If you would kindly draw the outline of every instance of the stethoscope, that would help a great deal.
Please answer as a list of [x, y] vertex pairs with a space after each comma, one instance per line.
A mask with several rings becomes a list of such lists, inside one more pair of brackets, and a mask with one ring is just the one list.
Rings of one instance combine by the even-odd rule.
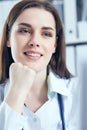
[[60, 113], [62, 124], [62, 130], [65, 130], [65, 126], [64, 113], [64, 103], [63, 105], [62, 95], [58, 93], [57, 95], [59, 106]]

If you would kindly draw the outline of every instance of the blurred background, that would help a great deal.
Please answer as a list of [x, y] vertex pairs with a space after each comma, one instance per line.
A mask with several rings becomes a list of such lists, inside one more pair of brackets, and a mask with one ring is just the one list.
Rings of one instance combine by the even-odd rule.
[[[81, 130], [87, 130], [87, 125], [86, 120], [87, 122], [87, 117], [85, 113], [86, 113], [87, 104], [86, 102], [87, 96], [86, 91], [87, 93], [87, 0], [49, 0], [58, 10], [64, 26], [65, 35], [66, 43], [66, 57], [67, 65], [72, 74], [77, 75], [79, 75], [81, 78], [82, 87], [80, 88], [81, 93], [82, 107], [82, 121]], [[21, 0], [0, 0], [0, 37], [1, 37], [3, 25], [6, 18], [9, 12], [13, 5], [20, 1]]]

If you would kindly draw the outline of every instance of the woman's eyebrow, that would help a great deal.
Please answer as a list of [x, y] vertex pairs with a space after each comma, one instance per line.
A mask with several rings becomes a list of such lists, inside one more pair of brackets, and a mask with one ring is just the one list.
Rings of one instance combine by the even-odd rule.
[[27, 23], [21, 23], [17, 25], [21, 26], [22, 25], [27, 27], [31, 27], [31, 25]]
[[51, 27], [42, 27], [43, 30], [50, 30], [55, 31], [55, 29]]
[[[45, 27], [45, 26], [41, 28], [44, 30], [50, 30], [55, 31], [55, 28], [49, 26], [47, 27]], [[18, 24], [20, 26], [23, 25], [21, 26], [32, 27], [30, 24], [26, 23], [22, 23]]]

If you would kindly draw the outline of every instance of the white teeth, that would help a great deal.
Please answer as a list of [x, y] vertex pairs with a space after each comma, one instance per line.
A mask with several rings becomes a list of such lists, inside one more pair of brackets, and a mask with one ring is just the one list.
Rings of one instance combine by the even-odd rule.
[[40, 56], [40, 54], [30, 53], [25, 53], [29, 56], [34, 56], [32, 57]]

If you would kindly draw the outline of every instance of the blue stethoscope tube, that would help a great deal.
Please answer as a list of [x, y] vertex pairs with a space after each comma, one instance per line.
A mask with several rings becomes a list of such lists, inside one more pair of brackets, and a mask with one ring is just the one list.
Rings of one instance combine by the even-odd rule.
[[64, 106], [62, 96], [61, 94], [57, 94], [58, 101], [60, 113], [62, 124], [62, 130], [65, 130], [65, 126], [64, 113]]

